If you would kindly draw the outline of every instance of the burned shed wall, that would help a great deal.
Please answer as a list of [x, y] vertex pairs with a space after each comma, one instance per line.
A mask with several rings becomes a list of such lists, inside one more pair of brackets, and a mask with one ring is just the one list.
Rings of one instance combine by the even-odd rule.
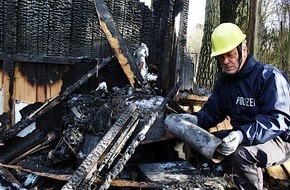
[[[2, 82], [6, 93], [5, 110], [11, 110], [11, 103], [8, 107], [8, 102], [12, 102], [18, 100], [31, 102], [38, 101], [42, 102], [56, 95], [60, 91], [62, 83], [61, 78], [64, 72], [68, 70], [70, 66], [84, 59], [89, 60], [96, 58], [106, 57], [112, 55], [111, 48], [103, 32], [100, 27], [93, 0], [65, 0], [61, 1], [47, 0], [22, 0], [8, 1], [0, 0], [1, 5], [0, 10], [0, 59]], [[119, 30], [123, 37], [129, 49], [132, 53], [137, 49], [142, 42], [148, 46], [149, 50], [149, 56], [146, 60], [148, 64], [152, 64], [157, 65], [159, 74], [159, 85], [165, 92], [172, 87], [174, 82], [166, 83], [172, 74], [170, 69], [175, 68], [176, 56], [176, 42], [173, 47], [174, 41], [183, 39], [177, 38], [174, 33], [175, 5], [179, 2], [183, 3], [182, 25], [186, 27], [188, 4], [188, 0], [152, 0], [152, 9], [137, 0], [104, 0], [115, 21]], [[181, 38], [185, 39], [186, 28], [182, 27], [180, 33]], [[182, 52], [185, 48], [185, 43], [179, 43], [178, 47]]]
[[[45, 56], [70, 56], [75, 57], [79, 56], [98, 57], [105, 57], [111, 54], [110, 46], [105, 36], [99, 26], [98, 20], [93, 0], [77, 0], [55, 1], [51, 0], [47, 1], [25, 0], [7, 1], [1, 0], [2, 9], [0, 11], [0, 29], [1, 33], [0, 42], [0, 49], [1, 55], [6, 54], [34, 55]], [[172, 33], [173, 15], [172, 13], [174, 4], [173, 0], [164, 1], [158, 0], [153, 0], [152, 10], [147, 6], [137, 0], [131, 0], [127, 1], [121, 0], [106, 0], [105, 3], [113, 16], [119, 30], [126, 42], [132, 52], [139, 47], [140, 42], [146, 43], [150, 50], [149, 62], [157, 61], [159, 55], [166, 43], [172, 44], [163, 40], [165, 36]]]

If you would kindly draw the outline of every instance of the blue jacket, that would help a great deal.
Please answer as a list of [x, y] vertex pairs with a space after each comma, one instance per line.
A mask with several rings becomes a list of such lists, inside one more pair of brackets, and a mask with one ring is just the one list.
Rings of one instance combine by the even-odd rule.
[[224, 120], [228, 116], [230, 117], [233, 128], [242, 132], [244, 137], [242, 143], [245, 145], [251, 145], [260, 144], [278, 136], [281, 136], [284, 140], [289, 132], [290, 124], [290, 90], [289, 83], [285, 76], [277, 69], [274, 67], [257, 61], [249, 54], [246, 62], [238, 74], [232, 76], [228, 75], [221, 75], [216, 82], [212, 93], [207, 102], [199, 112], [194, 114], [197, 115], [200, 126], [206, 129], [213, 127]]

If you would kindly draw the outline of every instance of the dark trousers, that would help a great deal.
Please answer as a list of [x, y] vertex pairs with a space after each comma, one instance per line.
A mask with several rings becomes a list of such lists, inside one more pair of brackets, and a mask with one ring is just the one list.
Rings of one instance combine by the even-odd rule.
[[[281, 164], [285, 162], [286, 160], [290, 160], [290, 143], [283, 141], [279, 136], [277, 138], [270, 140], [263, 144], [256, 145], [250, 146], [246, 146], [240, 145], [234, 153], [228, 156], [225, 160], [230, 161], [233, 168], [234, 180], [237, 187], [241, 190], [263, 190], [263, 175], [262, 168]], [[215, 136], [218, 136], [221, 138], [221, 134]]]

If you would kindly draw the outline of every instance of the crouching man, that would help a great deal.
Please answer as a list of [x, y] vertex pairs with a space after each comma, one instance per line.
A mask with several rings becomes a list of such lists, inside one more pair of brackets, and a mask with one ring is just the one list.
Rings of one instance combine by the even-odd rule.
[[[239, 27], [231, 23], [221, 23], [213, 32], [211, 37], [212, 49], [211, 56], [215, 58], [222, 73], [216, 82], [212, 93], [207, 102], [200, 111], [192, 114], [188, 114], [188, 120], [206, 130], [214, 126], [223, 121], [227, 116], [231, 119], [232, 130], [220, 133], [222, 142], [218, 149], [221, 154], [225, 155], [232, 165], [234, 174], [234, 180], [237, 187], [242, 190], [263, 190], [263, 177], [262, 168], [283, 163], [290, 158], [290, 89], [288, 80], [277, 68], [257, 61], [252, 55], [248, 54], [246, 42], [246, 36]], [[177, 114], [169, 114], [164, 122], [166, 126], [173, 125], [170, 118], [179, 116]]]

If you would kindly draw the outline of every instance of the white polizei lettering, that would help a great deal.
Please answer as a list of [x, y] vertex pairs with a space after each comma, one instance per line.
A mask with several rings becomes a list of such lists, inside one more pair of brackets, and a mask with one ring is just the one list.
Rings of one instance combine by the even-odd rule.
[[255, 105], [255, 103], [254, 98], [249, 98], [249, 103], [250, 107], [254, 107]]
[[237, 97], [236, 101], [236, 105], [251, 107], [254, 107], [255, 105], [255, 100], [254, 98], [242, 97]]
[[237, 106], [240, 101], [240, 97], [237, 97], [236, 104]]

